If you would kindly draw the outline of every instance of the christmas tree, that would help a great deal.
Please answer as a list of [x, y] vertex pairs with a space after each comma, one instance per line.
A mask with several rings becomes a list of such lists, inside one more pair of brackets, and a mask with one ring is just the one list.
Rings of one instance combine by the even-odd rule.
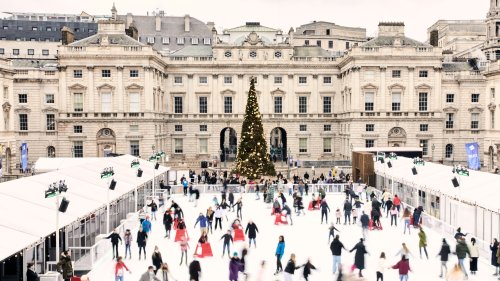
[[242, 135], [238, 150], [235, 172], [250, 179], [258, 179], [262, 176], [272, 176], [276, 175], [274, 165], [270, 159], [267, 149], [267, 144], [264, 137], [264, 132], [255, 89], [255, 82], [253, 78], [250, 81], [250, 87], [242, 129]]

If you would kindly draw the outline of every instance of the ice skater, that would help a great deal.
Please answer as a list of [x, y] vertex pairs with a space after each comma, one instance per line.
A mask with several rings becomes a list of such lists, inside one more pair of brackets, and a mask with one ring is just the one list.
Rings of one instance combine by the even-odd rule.
[[248, 234], [249, 242], [249, 248], [251, 247], [251, 243], [253, 239], [255, 249], [256, 247], [256, 236], [257, 232], [259, 232], [257, 227], [255, 223], [251, 220], [249, 220], [247, 225], [246, 227], [245, 234]]
[[220, 257], [224, 257], [224, 254], [227, 247], [227, 254], [229, 258], [230, 256], [230, 243], [233, 243], [233, 238], [230, 230], [227, 230], [226, 234], [222, 235], [221, 239], [219, 240], [223, 240], [223, 247], [222, 256]]
[[328, 244], [330, 244], [330, 237], [335, 238], [335, 230], [339, 232], [340, 232], [337, 228], [336, 229], [334, 225], [332, 222], [329, 228]]
[[276, 272], [273, 274], [275, 275], [279, 274], [278, 273], [283, 271], [281, 260], [284, 254], [285, 246], [284, 236], [280, 234], [279, 239], [275, 253], [276, 259]]
[[323, 219], [326, 218], [326, 224], [328, 224], [328, 214], [330, 211], [330, 209], [325, 199], [324, 198], [321, 202], [320, 206], [321, 212], [321, 224], [323, 224]]

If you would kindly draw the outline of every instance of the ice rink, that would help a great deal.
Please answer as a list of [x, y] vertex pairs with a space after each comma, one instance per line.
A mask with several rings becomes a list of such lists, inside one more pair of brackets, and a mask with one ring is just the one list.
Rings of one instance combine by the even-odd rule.
[[[262, 260], [267, 262], [265, 280], [283, 280], [282, 274], [274, 275], [276, 264], [274, 255], [279, 235], [284, 235], [286, 244], [284, 256], [282, 260], [284, 269], [291, 253], [295, 253], [297, 257], [297, 264], [302, 265], [309, 256], [312, 262], [318, 269], [312, 273], [308, 280], [336, 280], [332, 272], [332, 256], [328, 241], [328, 224], [321, 224], [320, 211], [310, 211], [306, 209], [312, 196], [304, 196], [305, 216], [293, 214], [293, 225], [274, 225], [274, 218], [271, 214], [271, 205], [256, 199], [255, 194], [243, 194], [243, 228], [245, 228], [248, 220], [252, 218], [259, 230], [257, 237], [257, 248], [250, 248], [247, 263], [248, 280], [255, 280]], [[438, 255], [442, 238], [441, 234], [424, 228], [427, 234], [429, 259], [420, 259], [418, 245], [418, 229], [412, 229], [411, 235], [403, 235], [403, 224], [398, 218], [398, 227], [390, 227], [390, 221], [383, 216], [382, 223], [385, 228], [381, 231], [370, 231], [365, 244], [369, 253], [366, 257], [366, 268], [363, 273], [365, 278], [360, 280], [374, 280], [380, 253], [385, 252], [387, 256], [387, 266], [393, 266], [400, 258], [397, 254], [401, 247], [401, 242], [406, 242], [413, 255], [409, 258], [412, 271], [409, 276], [409, 280], [439, 280], [440, 264]], [[188, 269], [185, 265], [179, 266], [181, 252], [179, 244], [174, 242], [175, 232], [173, 230], [171, 239], [164, 238], [165, 232], [162, 222], [163, 208], [160, 208], [156, 221], [153, 220], [153, 228], [147, 244], [147, 259], [138, 260], [138, 248], [135, 242], [137, 230], [133, 230], [132, 259], [123, 260], [132, 272], [131, 274], [126, 273], [124, 280], [138, 280], [152, 263], [151, 256], [155, 245], [159, 246], [164, 262], [168, 263], [175, 280], [189, 281]], [[228, 212], [228, 221], [223, 217], [223, 228], [208, 234], [214, 256], [200, 259], [202, 270], [201, 281], [229, 280], [228, 259], [227, 255], [222, 258], [222, 243], [220, 239], [236, 216], [236, 212]], [[211, 205], [214, 194], [202, 194], [197, 207], [185, 197], [181, 195], [174, 195], [173, 198], [183, 209], [190, 239], [190, 246], [188, 264], [192, 259], [200, 233], [199, 227], [193, 227], [199, 212], [205, 214], [207, 209]], [[340, 239], [349, 250], [362, 238], [361, 225], [344, 225], [342, 216], [341, 224], [335, 225], [340, 231]], [[90, 274], [90, 280], [114, 280], [114, 263], [111, 252]], [[497, 280], [492, 276], [493, 268], [486, 261], [480, 259], [478, 275], [473, 276], [469, 274], [469, 280]], [[335, 221], [335, 209], [342, 209], [344, 194], [338, 195], [327, 195], [326, 199], [331, 209], [328, 219], [329, 223]], [[342, 252], [342, 262], [347, 270], [354, 262], [354, 253]], [[385, 269], [384, 280], [399, 280], [398, 271], [393, 269]], [[248, 247], [247, 236], [245, 242], [237, 242], [231, 245], [231, 254], [237, 250], [241, 257], [241, 248]], [[294, 280], [302, 280], [302, 268], [295, 272]], [[453, 253], [456, 243], [452, 238], [446, 237]], [[457, 261], [456, 256], [450, 254], [449, 269]], [[124, 245], [119, 246], [120, 255], [124, 256]], [[286, 195], [287, 201], [291, 204], [292, 200], [291, 196]], [[235, 202], [240, 195], [235, 193]], [[216, 195], [220, 203], [220, 193]], [[468, 258], [465, 263], [468, 270]], [[171, 206], [169, 201], [165, 206]], [[244, 280], [242, 275], [239, 280]]]

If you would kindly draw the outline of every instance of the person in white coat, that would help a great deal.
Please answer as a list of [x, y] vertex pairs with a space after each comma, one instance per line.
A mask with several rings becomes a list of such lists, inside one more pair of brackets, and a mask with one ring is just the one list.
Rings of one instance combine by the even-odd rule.
[[470, 257], [470, 270], [472, 275], [475, 275], [478, 269], [478, 265], [479, 249], [476, 243], [476, 239], [475, 238], [471, 238], [471, 243], [467, 245], [469, 249]]
[[383, 278], [384, 272], [387, 267], [386, 257], [384, 252], [381, 252], [378, 262], [376, 274], [376, 281], [381, 281], [385, 280]]

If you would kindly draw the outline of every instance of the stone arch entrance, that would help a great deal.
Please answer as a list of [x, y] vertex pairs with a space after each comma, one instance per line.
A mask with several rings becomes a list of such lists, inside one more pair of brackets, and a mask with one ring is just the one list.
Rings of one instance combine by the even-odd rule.
[[104, 128], [98, 131], [96, 141], [97, 139], [97, 156], [100, 157], [105, 157], [109, 155], [110, 153], [114, 153], [116, 148], [116, 136], [113, 130], [109, 128]]
[[285, 129], [281, 127], [276, 127], [271, 130], [269, 143], [270, 145], [270, 154], [273, 161], [283, 161], [286, 159], [287, 155], [287, 134]]
[[488, 167], [489, 171], [493, 171], [495, 164], [495, 154], [494, 149], [491, 145], [489, 148], [488, 155], [489, 160]]
[[388, 146], [391, 147], [403, 147], [406, 145], [407, 137], [406, 131], [403, 128], [399, 127], [394, 127], [389, 131], [388, 136]]
[[227, 128], [222, 129], [220, 133], [220, 147], [221, 153], [220, 158], [222, 162], [225, 162], [226, 160], [230, 161], [234, 161], [236, 159], [237, 151], [237, 136], [236, 132], [233, 128], [229, 127], [225, 127]]

